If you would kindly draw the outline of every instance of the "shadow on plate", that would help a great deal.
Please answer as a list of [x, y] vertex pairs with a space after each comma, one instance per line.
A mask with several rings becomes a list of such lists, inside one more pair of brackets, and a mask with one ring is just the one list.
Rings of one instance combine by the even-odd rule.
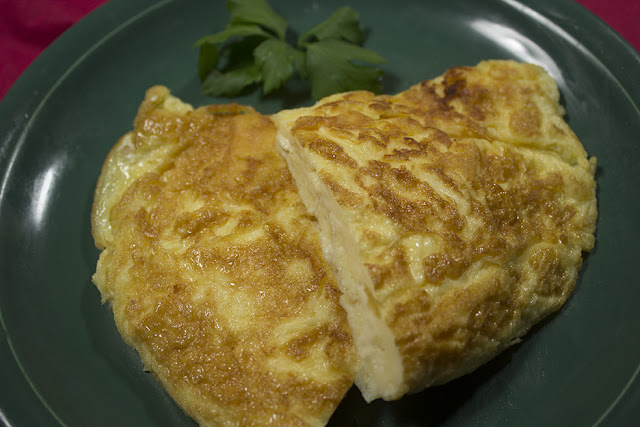
[[362, 427], [390, 425], [407, 427], [412, 426], [437, 426], [442, 425], [480, 389], [482, 385], [491, 379], [509, 363], [518, 346], [514, 346], [502, 353], [495, 358], [472, 373], [443, 385], [429, 388], [419, 393], [405, 396], [397, 401], [387, 402], [380, 399], [367, 404], [356, 387], [352, 387], [330, 421], [329, 426]]

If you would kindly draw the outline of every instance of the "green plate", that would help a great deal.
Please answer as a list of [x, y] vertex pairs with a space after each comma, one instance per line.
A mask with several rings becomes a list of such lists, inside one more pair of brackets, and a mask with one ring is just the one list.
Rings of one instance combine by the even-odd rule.
[[[91, 280], [98, 254], [91, 239], [89, 218], [93, 189], [105, 155], [121, 134], [129, 130], [145, 89], [154, 84], [166, 84], [175, 94], [194, 104], [228, 101], [200, 96], [193, 43], [201, 36], [221, 29], [229, 17], [221, 0], [113, 0], [70, 29], [34, 62], [0, 104], [0, 421], [9, 426], [67, 426], [177, 426], [193, 424], [143, 369], [135, 352], [121, 342], [108, 307], [102, 305]], [[469, 376], [392, 403], [377, 402], [367, 405], [353, 389], [330, 421], [332, 425], [391, 426], [435, 425], [452, 426], [631, 425], [640, 418], [640, 271], [638, 260], [640, 193], [640, 109], [640, 55], [607, 26], [573, 1], [457, 0], [440, 1], [398, 0], [392, 1], [350, 0], [370, 34], [366, 45], [386, 56], [384, 90], [394, 93], [456, 65], [472, 65], [485, 58], [513, 58], [543, 64], [558, 81], [570, 123], [590, 154], [599, 158], [597, 175], [600, 216], [595, 250], [585, 261], [577, 288], [568, 305], [529, 334], [523, 342]], [[271, 1], [299, 31], [325, 18], [344, 2], [331, 0]], [[235, 100], [253, 105], [264, 113], [312, 102], [308, 99], [254, 94]]]

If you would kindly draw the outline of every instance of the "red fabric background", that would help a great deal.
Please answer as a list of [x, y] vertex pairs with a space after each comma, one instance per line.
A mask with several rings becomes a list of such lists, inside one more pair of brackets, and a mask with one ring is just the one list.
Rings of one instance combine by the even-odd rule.
[[[103, 0], [0, 0], [0, 99], [4, 96], [14, 82], [40, 52], [44, 49], [58, 36], [74, 23], [106, 1]], [[640, 52], [640, 0], [577, 0], [582, 4], [604, 20], [631, 43]]]

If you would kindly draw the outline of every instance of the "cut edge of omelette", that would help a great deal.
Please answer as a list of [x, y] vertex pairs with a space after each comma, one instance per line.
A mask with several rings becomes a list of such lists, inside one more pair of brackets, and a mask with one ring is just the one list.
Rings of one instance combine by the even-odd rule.
[[292, 140], [285, 127], [278, 130], [278, 144], [296, 181], [301, 197], [309, 212], [317, 218], [324, 255], [327, 260], [334, 268], [342, 294], [341, 303], [345, 308], [352, 331], [358, 331], [352, 335], [360, 360], [355, 382], [367, 402], [379, 397], [389, 400], [398, 399], [408, 391], [403, 384], [402, 358], [395, 344], [392, 332], [378, 314], [372, 294], [373, 285], [363, 264], [357, 257], [358, 245], [351, 231], [348, 222], [341, 213], [341, 208], [317, 174], [309, 170], [303, 156], [290, 145]]
[[[475, 67], [458, 67], [394, 96], [357, 92], [332, 95], [310, 107], [276, 113], [279, 150], [286, 159], [307, 209], [318, 218], [325, 257], [334, 266], [361, 363], [355, 380], [367, 402], [379, 398], [392, 400], [432, 385], [441, 384], [472, 371], [518, 341], [532, 326], [565, 304], [574, 287], [582, 261], [582, 252], [592, 250], [597, 212], [594, 177], [596, 160], [588, 157], [582, 145], [565, 122], [556, 84], [541, 67], [509, 61], [483, 61]], [[406, 254], [391, 261], [387, 254], [370, 255], [367, 233], [377, 234], [390, 253], [411, 234], [429, 222], [429, 214], [436, 218], [435, 227], [446, 226], [450, 229], [430, 236], [454, 235], [442, 240], [452, 253], [427, 253], [413, 262]], [[410, 204], [403, 188], [389, 190], [388, 182], [431, 193], [432, 207], [428, 202]], [[423, 163], [432, 175], [425, 175], [413, 165], [392, 163], [394, 159], [420, 158], [435, 155], [442, 164]], [[357, 214], [371, 208], [382, 221], [363, 225]], [[524, 158], [524, 165], [505, 166], [491, 150], [506, 153], [504, 158]], [[491, 191], [481, 195], [487, 209], [475, 200], [474, 188], [465, 188], [465, 181]], [[445, 154], [457, 150], [465, 154], [469, 164]], [[491, 222], [474, 221], [473, 213], [481, 209]], [[431, 177], [430, 186], [411, 178], [399, 180], [410, 175]], [[479, 239], [484, 224], [495, 235], [490, 239]], [[537, 173], [535, 169], [547, 163], [554, 173]], [[363, 196], [357, 191], [378, 185], [376, 192]], [[526, 184], [520, 185], [508, 173], [520, 173]], [[380, 145], [385, 158], [369, 156]], [[542, 212], [560, 198], [557, 211]], [[484, 180], [481, 164], [494, 175]], [[379, 126], [370, 133], [362, 133], [363, 126]], [[388, 240], [376, 227], [397, 236]], [[406, 207], [419, 221], [400, 211]], [[560, 225], [564, 220], [569, 228], [565, 233]], [[452, 171], [443, 171], [450, 159]], [[445, 192], [457, 186], [454, 196]], [[446, 214], [455, 227], [446, 225]], [[503, 240], [500, 226], [508, 233]], [[469, 82], [478, 74], [480, 82]]]

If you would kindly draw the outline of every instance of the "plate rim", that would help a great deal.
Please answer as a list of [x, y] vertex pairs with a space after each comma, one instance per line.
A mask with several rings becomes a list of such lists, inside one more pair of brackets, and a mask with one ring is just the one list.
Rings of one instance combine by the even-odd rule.
[[[88, 55], [120, 30], [146, 14], [178, 0], [111, 0], [100, 6], [68, 29], [40, 54], [15, 82], [0, 102], [0, 215], [4, 209], [6, 177], [10, 175], [13, 160], [24, 142], [31, 123], [38, 118], [38, 112], [68, 73]], [[632, 76], [640, 75], [640, 53], [631, 44], [600, 18], [580, 4], [572, 0], [538, 0], [529, 4], [522, 0], [496, 0], [530, 16], [534, 19], [543, 19], [580, 44], [578, 48], [585, 51], [605, 68], [625, 94], [640, 117], [640, 85], [636, 84]], [[10, 371], [17, 387], [10, 390], [0, 385], [0, 423], [10, 425], [14, 422], [29, 424], [37, 420], [39, 425], [49, 425], [54, 421], [63, 424], [56, 414], [40, 397], [14, 354], [0, 306], [0, 367]], [[593, 425], [617, 425], [640, 414], [640, 385], [640, 364], [633, 375], [609, 408]], [[27, 399], [30, 406], [41, 406], [26, 413], [16, 413], [17, 398]]]

